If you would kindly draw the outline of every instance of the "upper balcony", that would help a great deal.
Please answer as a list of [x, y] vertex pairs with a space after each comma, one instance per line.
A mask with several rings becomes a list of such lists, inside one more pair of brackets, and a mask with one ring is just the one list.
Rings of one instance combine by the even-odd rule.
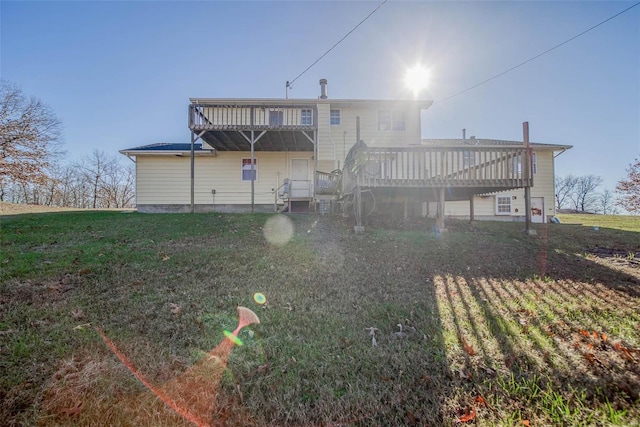
[[227, 102], [214, 103], [210, 102], [192, 102], [189, 106], [189, 129], [194, 132], [202, 134], [202, 139], [219, 151], [250, 151], [250, 144], [242, 133], [248, 131], [261, 131], [260, 137], [254, 145], [254, 149], [258, 151], [313, 151], [313, 133], [317, 128], [317, 109], [315, 105], [267, 103]]

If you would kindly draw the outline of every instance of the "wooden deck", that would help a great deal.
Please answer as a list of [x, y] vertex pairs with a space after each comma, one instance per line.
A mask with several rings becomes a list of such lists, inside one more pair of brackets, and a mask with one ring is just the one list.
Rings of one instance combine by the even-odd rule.
[[479, 147], [445, 147], [423, 146], [384, 148], [367, 146], [363, 144], [350, 152], [345, 161], [338, 190], [342, 195], [353, 193], [357, 187], [364, 189], [391, 189], [395, 188], [414, 189], [447, 188], [449, 200], [464, 199], [470, 195], [533, 186], [531, 170], [532, 149], [521, 146]]

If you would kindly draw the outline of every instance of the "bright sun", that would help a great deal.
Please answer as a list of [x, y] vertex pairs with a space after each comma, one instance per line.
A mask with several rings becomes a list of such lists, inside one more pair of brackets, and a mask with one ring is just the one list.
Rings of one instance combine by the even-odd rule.
[[416, 97], [422, 89], [426, 88], [429, 82], [429, 78], [430, 74], [428, 70], [419, 64], [418, 64], [413, 67], [407, 70], [405, 77], [405, 83], [408, 88], [413, 91]]

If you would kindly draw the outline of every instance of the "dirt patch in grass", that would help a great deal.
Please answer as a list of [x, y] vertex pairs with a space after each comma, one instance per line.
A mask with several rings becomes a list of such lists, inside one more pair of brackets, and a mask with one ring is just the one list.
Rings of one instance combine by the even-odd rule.
[[[435, 235], [430, 220], [369, 218], [365, 235], [353, 235], [352, 220], [334, 216], [289, 215], [279, 227], [267, 222], [272, 215], [130, 215], [86, 213], [66, 222], [47, 215], [34, 224], [26, 219], [5, 223], [12, 232], [4, 244], [5, 279], [0, 285], [0, 356], [4, 370], [0, 380], [0, 416], [10, 425], [191, 425], [135, 378], [92, 328], [98, 326], [154, 386], [179, 383], [214, 350], [237, 325], [236, 305], [247, 306], [257, 313], [262, 323], [244, 329], [239, 336], [244, 344], [231, 349], [224, 369], [189, 383], [210, 393], [210, 409], [200, 411], [210, 425], [321, 426], [455, 425], [468, 421], [484, 425], [604, 425], [633, 425], [640, 417], [640, 273], [633, 262], [616, 267], [617, 260], [634, 261], [638, 251], [636, 232], [556, 225], [537, 226], [538, 236], [525, 236], [522, 224], [449, 222], [449, 233]], [[268, 297], [263, 306], [252, 299], [257, 291]], [[42, 258], [28, 258], [29, 251], [36, 246]], [[40, 266], [29, 271], [22, 267], [28, 261]], [[265, 233], [281, 233], [278, 239], [265, 239]]]

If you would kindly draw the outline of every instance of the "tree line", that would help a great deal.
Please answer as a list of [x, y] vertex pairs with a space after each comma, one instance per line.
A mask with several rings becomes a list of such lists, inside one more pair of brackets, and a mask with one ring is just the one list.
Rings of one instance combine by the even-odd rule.
[[6, 81], [0, 81], [0, 201], [41, 205], [83, 208], [116, 208], [131, 207], [135, 205], [135, 175], [133, 163], [125, 164], [116, 156], [97, 150], [91, 154], [71, 163], [63, 163], [64, 152], [61, 142], [61, 123], [51, 109], [39, 99], [26, 97], [18, 87]]
[[606, 188], [601, 192], [597, 191], [603, 181], [602, 177], [594, 175], [575, 176], [569, 175], [562, 177], [556, 177], [555, 182], [556, 209], [569, 209], [581, 212], [601, 213], [611, 215], [620, 214], [622, 209], [630, 213], [640, 213], [640, 157], [626, 169], [627, 177], [618, 182], [615, 191]]
[[[35, 97], [27, 98], [18, 87], [4, 80], [0, 80], [0, 201], [56, 206], [83, 208], [114, 208], [133, 207], [135, 203], [135, 175], [133, 163], [122, 163], [121, 158], [97, 150], [78, 161], [68, 164], [61, 161], [64, 152], [61, 145], [61, 122], [47, 105]], [[628, 167], [626, 178], [619, 181], [615, 192], [611, 190], [597, 191], [603, 181], [601, 177], [593, 175], [556, 177], [555, 181], [556, 205], [557, 209], [572, 209], [577, 211], [610, 214], [618, 214], [622, 208], [631, 213], [640, 213], [640, 157]]]

